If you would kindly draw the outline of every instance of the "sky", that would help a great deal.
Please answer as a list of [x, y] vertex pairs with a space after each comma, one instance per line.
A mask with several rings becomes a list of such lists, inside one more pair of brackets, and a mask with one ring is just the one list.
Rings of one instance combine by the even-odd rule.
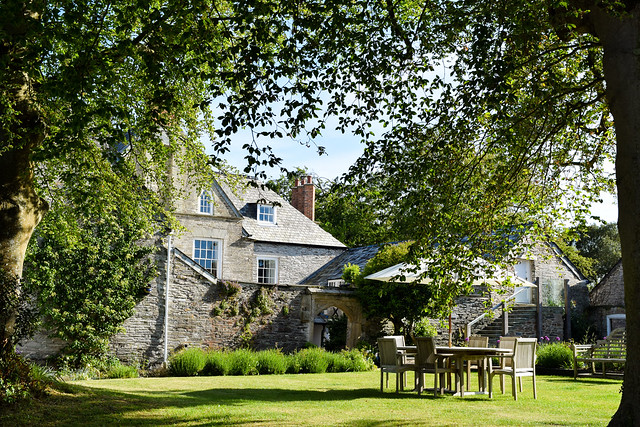
[[[294, 169], [298, 167], [305, 167], [311, 172], [319, 177], [333, 180], [347, 172], [349, 168], [364, 151], [364, 146], [357, 138], [350, 134], [343, 134], [328, 125], [321, 136], [317, 138], [317, 144], [326, 148], [326, 154], [319, 156], [315, 146], [308, 147], [287, 139], [277, 140], [271, 140], [267, 143], [273, 148], [275, 154], [283, 160], [283, 165], [288, 169]], [[246, 153], [242, 148], [243, 144], [251, 142], [251, 135], [249, 131], [240, 131], [234, 137], [230, 153], [225, 154], [224, 158], [232, 166], [242, 171], [246, 164], [244, 157]], [[607, 222], [617, 222], [618, 213], [616, 197], [611, 194], [603, 194], [601, 198], [604, 202], [592, 205], [591, 213], [600, 217]], [[271, 179], [281, 175], [279, 168], [267, 172]], [[266, 144], [266, 139], [260, 139]]]

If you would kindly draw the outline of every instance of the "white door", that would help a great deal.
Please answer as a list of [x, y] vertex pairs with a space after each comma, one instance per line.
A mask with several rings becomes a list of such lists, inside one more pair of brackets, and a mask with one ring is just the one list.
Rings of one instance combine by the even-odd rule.
[[[518, 277], [526, 280], [532, 283], [532, 264], [530, 260], [520, 260], [515, 266], [515, 272]], [[532, 292], [530, 287], [516, 287], [514, 292], [518, 292], [515, 299], [516, 303], [526, 304], [530, 304], [532, 301]]]

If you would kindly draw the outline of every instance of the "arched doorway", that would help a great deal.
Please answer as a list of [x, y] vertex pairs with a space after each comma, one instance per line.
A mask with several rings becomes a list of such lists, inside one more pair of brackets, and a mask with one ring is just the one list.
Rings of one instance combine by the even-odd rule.
[[346, 329], [345, 344], [346, 348], [354, 348], [357, 341], [360, 337], [362, 333], [363, 322], [361, 306], [359, 302], [352, 291], [327, 289], [309, 288], [308, 290], [311, 295], [311, 308], [310, 312], [314, 314], [309, 323], [309, 341], [317, 345], [322, 346], [322, 336], [317, 334], [321, 334], [323, 323], [319, 314], [323, 313], [327, 316], [324, 325], [324, 330], [327, 331], [327, 324], [330, 317], [335, 313], [341, 318], [335, 322], [346, 321]]
[[313, 338], [312, 343], [317, 346], [324, 348], [329, 351], [338, 351], [344, 349], [347, 343], [348, 325], [349, 320], [347, 315], [339, 307], [333, 306], [325, 309], [316, 314], [314, 319]]

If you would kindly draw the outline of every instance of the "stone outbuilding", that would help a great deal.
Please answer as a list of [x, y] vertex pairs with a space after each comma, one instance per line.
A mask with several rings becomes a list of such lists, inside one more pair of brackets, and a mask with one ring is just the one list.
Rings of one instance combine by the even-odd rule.
[[624, 285], [622, 261], [620, 260], [603, 278], [590, 292], [591, 307], [589, 311], [589, 318], [595, 327], [598, 338], [606, 337], [614, 329], [626, 327], [626, 323]]

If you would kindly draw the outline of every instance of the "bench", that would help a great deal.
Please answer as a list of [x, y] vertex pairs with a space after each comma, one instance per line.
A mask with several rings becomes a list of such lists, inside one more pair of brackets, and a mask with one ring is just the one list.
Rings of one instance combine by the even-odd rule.
[[602, 376], [607, 376], [607, 364], [612, 363], [619, 363], [624, 364], [626, 361], [626, 333], [624, 328], [615, 329], [605, 340], [598, 340], [596, 344], [580, 345], [572, 344], [573, 356], [574, 379], [578, 378], [578, 363], [583, 362], [591, 365], [590, 373], [583, 373], [582, 375], [596, 375], [596, 363], [600, 363], [602, 367]]

